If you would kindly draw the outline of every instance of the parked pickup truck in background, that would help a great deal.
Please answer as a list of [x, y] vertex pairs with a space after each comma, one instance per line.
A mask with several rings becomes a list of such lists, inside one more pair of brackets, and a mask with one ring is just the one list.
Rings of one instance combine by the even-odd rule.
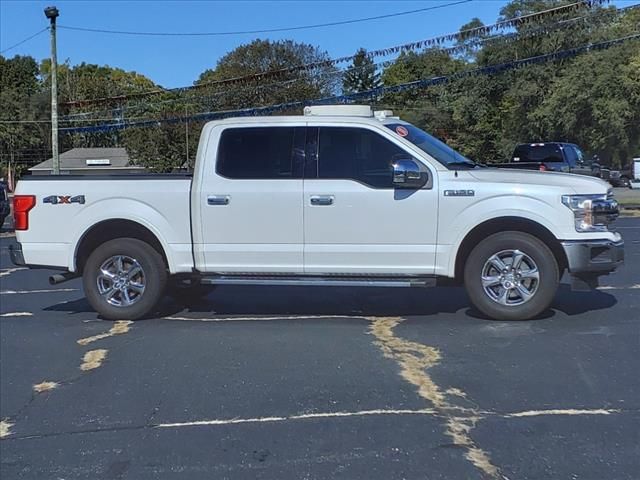
[[577, 145], [569, 143], [551, 142], [537, 143], [521, 144], [516, 147], [511, 158], [510, 162], [491, 165], [502, 168], [509, 168], [561, 172], [578, 174], [601, 177], [601, 166], [597, 163], [589, 165], [585, 162], [583, 153]]
[[193, 175], [71, 176], [29, 176], [18, 182], [14, 204], [17, 245], [10, 252], [16, 265], [45, 266], [65, 271], [50, 278], [53, 284], [82, 274], [84, 291], [92, 307], [108, 319], [137, 319], [151, 314], [171, 282], [196, 288], [214, 285], [431, 286], [439, 282], [464, 284], [473, 305], [487, 316], [507, 321], [534, 318], [550, 306], [564, 270], [570, 271], [576, 287], [595, 287], [598, 277], [616, 269], [623, 262], [623, 239], [610, 228], [619, 211], [608, 184], [598, 179], [565, 174], [482, 168], [435, 138], [386, 111], [374, 112], [367, 106], [306, 106], [304, 116], [233, 118], [207, 123], [202, 131]]

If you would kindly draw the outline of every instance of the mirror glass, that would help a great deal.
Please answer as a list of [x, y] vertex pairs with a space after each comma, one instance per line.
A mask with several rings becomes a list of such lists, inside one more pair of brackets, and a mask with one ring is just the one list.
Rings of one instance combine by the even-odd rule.
[[393, 183], [396, 188], [408, 188], [415, 189], [423, 187], [428, 182], [428, 174], [415, 160], [409, 157], [404, 157], [402, 158], [394, 158], [392, 163], [393, 173]]

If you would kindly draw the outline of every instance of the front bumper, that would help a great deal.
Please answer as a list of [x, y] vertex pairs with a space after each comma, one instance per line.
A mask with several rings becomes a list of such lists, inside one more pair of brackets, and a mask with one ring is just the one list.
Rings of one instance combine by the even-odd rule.
[[611, 272], [624, 263], [624, 241], [621, 240], [617, 242], [608, 240], [589, 240], [587, 241], [579, 240], [577, 241], [563, 241], [561, 242], [567, 258], [569, 272], [574, 275], [587, 274], [598, 275], [605, 275]]
[[10, 258], [13, 264], [19, 266], [25, 266], [26, 264], [22, 250], [22, 245], [19, 243], [9, 245], [9, 250]]

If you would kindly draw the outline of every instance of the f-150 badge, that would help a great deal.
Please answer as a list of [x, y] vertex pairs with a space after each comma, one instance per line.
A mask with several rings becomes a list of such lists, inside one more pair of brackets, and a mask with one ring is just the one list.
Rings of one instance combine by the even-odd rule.
[[74, 203], [83, 204], [85, 203], [85, 195], [67, 196], [51, 195], [43, 198], [43, 203], [48, 203], [56, 205], [57, 204], [70, 204]]
[[475, 195], [475, 191], [473, 190], [445, 190], [444, 192], [444, 196], [468, 197], [476, 196]]

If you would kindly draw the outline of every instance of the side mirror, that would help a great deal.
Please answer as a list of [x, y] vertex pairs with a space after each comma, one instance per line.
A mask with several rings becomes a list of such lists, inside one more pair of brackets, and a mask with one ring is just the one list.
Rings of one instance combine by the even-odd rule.
[[394, 160], [392, 164], [393, 170], [393, 183], [396, 188], [411, 189], [419, 189], [428, 183], [428, 173], [414, 160], [410, 158], [400, 158]]

